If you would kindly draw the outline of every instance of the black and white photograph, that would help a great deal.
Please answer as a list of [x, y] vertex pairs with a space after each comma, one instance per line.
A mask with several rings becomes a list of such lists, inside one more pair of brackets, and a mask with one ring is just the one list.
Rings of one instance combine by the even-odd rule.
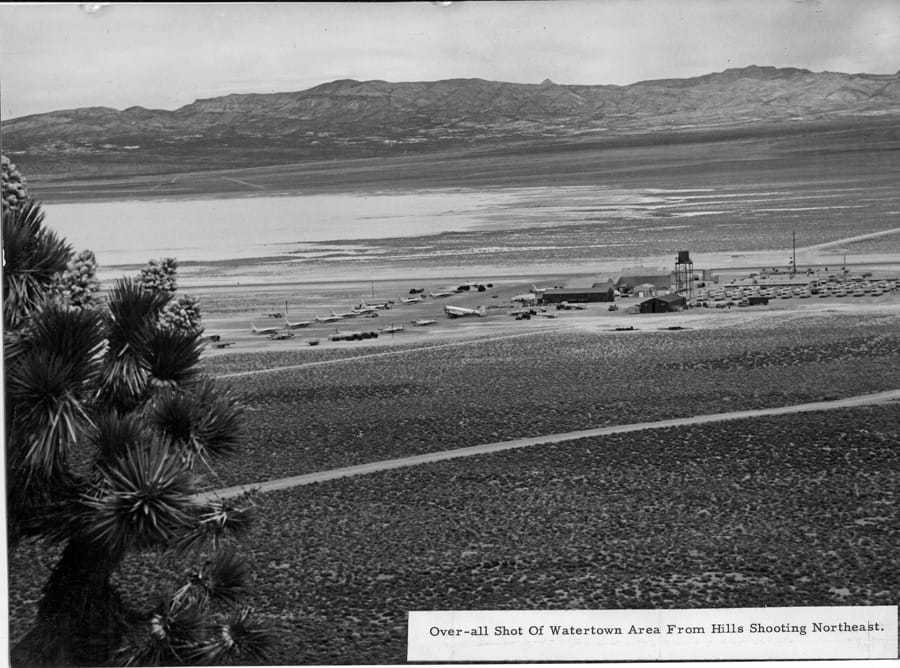
[[900, 0], [536, 0], [504, 2], [120, 3], [0, 3], [0, 150], [2, 154], [4, 549], [4, 598], [0, 654], [13, 668], [82, 666], [495, 664], [897, 659], [900, 548]]

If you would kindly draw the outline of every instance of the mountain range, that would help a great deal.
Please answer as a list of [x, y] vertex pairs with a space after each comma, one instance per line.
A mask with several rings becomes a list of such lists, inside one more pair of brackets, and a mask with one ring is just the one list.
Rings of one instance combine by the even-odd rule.
[[199, 100], [174, 110], [92, 107], [51, 112], [10, 119], [2, 123], [3, 148], [20, 162], [35, 160], [51, 165], [58, 158], [140, 165], [142, 154], [202, 156], [204, 162], [235, 149], [262, 150], [272, 161], [393, 155], [457, 147], [478, 148], [514, 141], [574, 141], [586, 137], [615, 137], [702, 130], [900, 116], [900, 73], [885, 75], [814, 72], [804, 69], [749, 66], [691, 78], [644, 81], [629, 85], [562, 85], [548, 80], [536, 85], [469, 79], [396, 83], [384, 81], [338, 80], [301, 91], [265, 94], [234, 94]]

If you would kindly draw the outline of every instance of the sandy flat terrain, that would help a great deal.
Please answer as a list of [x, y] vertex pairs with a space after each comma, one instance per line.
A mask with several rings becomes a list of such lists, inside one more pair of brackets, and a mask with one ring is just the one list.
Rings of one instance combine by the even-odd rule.
[[[512, 305], [509, 298], [527, 291], [533, 283], [523, 281], [496, 285], [482, 293], [470, 292], [443, 298], [426, 298], [418, 304], [394, 304], [390, 310], [378, 311], [378, 318], [356, 317], [332, 323], [314, 323], [307, 328], [292, 330], [294, 337], [286, 340], [269, 340], [267, 336], [253, 334], [250, 327], [283, 329], [284, 319], [265, 316], [279, 307], [272, 288], [235, 288], [231, 293], [239, 303], [230, 305], [228, 314], [205, 310], [206, 334], [221, 336], [221, 341], [233, 344], [223, 349], [209, 348], [205, 354], [210, 358], [237, 353], [334, 349], [353, 353], [354, 349], [389, 349], [399, 347], [422, 347], [559, 330], [580, 330], [621, 335], [671, 328], [714, 329], [749, 326], [775, 326], [788, 319], [834, 313], [882, 314], [888, 317], [900, 317], [900, 290], [879, 296], [799, 299], [772, 299], [768, 305], [726, 309], [698, 308], [667, 314], [637, 314], [627, 312], [644, 299], [633, 297], [616, 299], [617, 311], [610, 311], [607, 303], [588, 304], [584, 310], [557, 310], [553, 305], [545, 307], [529, 320], [516, 320], [512, 314], [520, 308]], [[484, 305], [487, 309], [486, 317], [448, 318], [444, 312], [445, 304], [473, 308]], [[293, 306], [287, 318], [293, 322], [348, 309], [335, 304], [333, 309], [323, 305], [293, 316]], [[379, 332], [378, 338], [355, 341], [329, 341], [331, 334], [349, 331]], [[403, 331], [388, 334], [379, 330], [391, 326], [403, 326]], [[265, 291], [267, 301], [259, 306], [255, 298], [257, 291]], [[415, 320], [436, 320], [430, 326], [415, 326]], [[555, 284], [552, 278], [539, 281], [540, 286]], [[283, 295], [291, 294], [296, 288], [285, 287]], [[203, 304], [205, 293], [197, 292]], [[315, 347], [308, 345], [313, 340], [320, 342]], [[615, 331], [631, 327], [635, 331]], [[218, 292], [229, 293], [229, 289], [223, 288]], [[429, 289], [439, 289], [439, 283]]]

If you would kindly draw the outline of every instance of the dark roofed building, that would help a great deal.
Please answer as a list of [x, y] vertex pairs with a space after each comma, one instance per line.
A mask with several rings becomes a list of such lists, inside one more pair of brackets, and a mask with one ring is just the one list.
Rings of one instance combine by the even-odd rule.
[[676, 294], [665, 295], [653, 297], [640, 303], [639, 308], [641, 313], [662, 313], [676, 311], [683, 309], [686, 305], [686, 300], [684, 296]]
[[544, 303], [555, 303], [570, 302], [575, 303], [598, 302], [610, 302], [614, 301], [614, 290], [611, 284], [596, 288], [563, 288], [549, 289], [543, 292], [542, 298]]
[[658, 289], [669, 289], [672, 284], [672, 278], [670, 274], [664, 274], [630, 275], [624, 275], [619, 278], [616, 285], [619, 289], [625, 289], [630, 290], [640, 285], [649, 284]]

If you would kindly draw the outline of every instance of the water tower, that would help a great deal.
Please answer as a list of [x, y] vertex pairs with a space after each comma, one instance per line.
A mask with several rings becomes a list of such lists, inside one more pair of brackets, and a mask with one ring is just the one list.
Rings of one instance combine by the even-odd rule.
[[693, 263], [689, 255], [689, 251], [679, 251], [676, 258], [675, 271], [675, 279], [676, 293], [685, 297], [689, 304], [694, 298]]

